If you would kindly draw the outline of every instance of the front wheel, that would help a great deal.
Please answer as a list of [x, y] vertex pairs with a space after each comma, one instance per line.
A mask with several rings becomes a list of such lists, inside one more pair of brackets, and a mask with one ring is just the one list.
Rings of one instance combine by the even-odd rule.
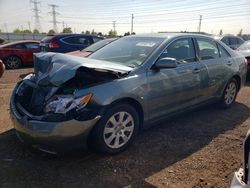
[[137, 132], [139, 128], [139, 117], [137, 112], [135, 108], [128, 104], [117, 104], [109, 109], [98, 123], [94, 128], [93, 133], [93, 140], [95, 148], [99, 151], [104, 153], [113, 154], [119, 153], [129, 146], [134, 139]]
[[221, 103], [222, 107], [227, 108], [231, 107], [231, 106], [235, 101], [237, 95], [238, 89], [238, 84], [237, 82], [234, 78], [230, 80], [226, 86], [225, 91], [224, 89], [223, 95], [221, 101]]
[[11, 69], [17, 69], [21, 67], [22, 63], [21, 59], [19, 57], [15, 56], [10, 56], [4, 59], [6, 60], [4, 62], [6, 66], [6, 68]]

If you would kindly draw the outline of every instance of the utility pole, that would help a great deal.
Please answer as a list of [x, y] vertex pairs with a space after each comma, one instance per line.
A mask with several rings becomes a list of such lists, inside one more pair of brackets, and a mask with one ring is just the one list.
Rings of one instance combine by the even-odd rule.
[[116, 31], [116, 21], [113, 21], [113, 28], [115, 34]]
[[52, 11], [48, 13], [52, 15], [52, 19], [54, 20], [50, 21], [53, 23], [53, 29], [57, 34], [58, 32], [57, 23], [60, 23], [56, 20], [56, 16], [60, 14], [56, 11], [56, 7], [57, 8], [60, 6], [53, 4], [49, 4], [49, 5], [52, 9]]
[[4, 23], [5, 31], [7, 34], [8, 32], [8, 30], [7, 23]]
[[63, 30], [65, 28], [65, 24], [64, 21], [62, 22]]
[[31, 32], [31, 28], [30, 21], [28, 21], [28, 27]]
[[133, 32], [133, 26], [134, 14], [132, 14], [131, 21], [131, 35]]
[[34, 12], [35, 21], [34, 26], [35, 24], [35, 29], [37, 29], [40, 33], [42, 29], [41, 30], [40, 18], [39, 13], [41, 12], [38, 8], [38, 4], [39, 4], [41, 3], [36, 0], [32, 0], [30, 1], [34, 6], [35, 7], [31, 10]]
[[201, 25], [202, 19], [202, 15], [200, 15], [199, 21], [198, 32], [202, 31], [201, 30]]

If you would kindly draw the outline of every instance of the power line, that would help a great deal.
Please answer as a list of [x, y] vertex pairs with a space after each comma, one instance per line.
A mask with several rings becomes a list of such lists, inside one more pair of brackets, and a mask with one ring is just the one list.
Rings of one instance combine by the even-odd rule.
[[56, 18], [57, 14], [58, 15], [60, 14], [56, 11], [56, 7], [57, 8], [60, 6], [53, 4], [48, 4], [48, 7], [49, 5], [52, 9], [52, 11], [48, 13], [52, 15], [52, 21], [51, 21], [53, 24], [53, 29], [57, 34], [58, 32], [57, 22], [58, 23], [59, 23]]
[[35, 29], [39, 30], [37, 31], [42, 31], [41, 25], [40, 22], [40, 18], [39, 13], [41, 12], [38, 8], [38, 4], [40, 4], [40, 2], [36, 0], [30, 0], [30, 4], [31, 2], [34, 6], [35, 7], [31, 10], [34, 12], [35, 22], [34, 20]]

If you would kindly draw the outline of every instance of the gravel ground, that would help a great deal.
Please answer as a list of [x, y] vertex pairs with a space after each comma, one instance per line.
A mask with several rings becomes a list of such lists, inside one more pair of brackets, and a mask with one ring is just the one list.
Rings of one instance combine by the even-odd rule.
[[214, 105], [204, 107], [193, 112], [187, 113], [166, 121], [158, 125], [140, 133], [132, 146], [122, 153], [114, 156], [106, 156], [95, 153], [91, 151], [77, 151], [60, 156], [53, 156], [38, 152], [22, 145], [15, 136], [12, 124], [9, 115], [9, 101], [10, 95], [15, 83], [22, 77], [33, 70], [31, 67], [17, 70], [7, 70], [4, 75], [0, 80], [0, 182], [0, 187], [102, 187], [202, 187], [229, 187], [233, 174], [242, 164], [242, 143], [246, 133], [250, 126], [250, 97], [250, 87], [247, 86], [241, 90], [237, 98], [237, 102], [232, 108], [225, 110], [221, 109]]

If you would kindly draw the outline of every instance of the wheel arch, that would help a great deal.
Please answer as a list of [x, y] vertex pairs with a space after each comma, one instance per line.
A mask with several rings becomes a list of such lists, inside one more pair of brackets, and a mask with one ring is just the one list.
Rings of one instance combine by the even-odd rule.
[[236, 74], [237, 75], [235, 75], [231, 78], [234, 79], [237, 81], [238, 86], [237, 90], [239, 91], [241, 87], [241, 77], [240, 76]]
[[141, 129], [143, 128], [144, 118], [144, 111], [142, 106], [137, 100], [133, 98], [128, 98], [128, 97], [126, 98], [122, 98], [112, 102], [111, 105], [114, 105], [124, 103], [129, 104], [135, 108], [138, 113], [139, 117], [139, 128]]

